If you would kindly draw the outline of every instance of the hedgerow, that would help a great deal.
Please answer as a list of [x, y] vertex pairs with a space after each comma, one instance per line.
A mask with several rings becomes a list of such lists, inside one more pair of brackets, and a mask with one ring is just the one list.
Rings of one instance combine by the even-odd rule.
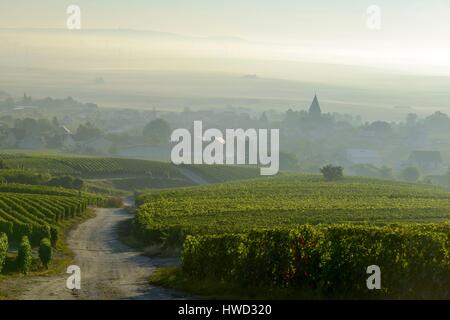
[[2, 271], [3, 265], [4, 265], [8, 249], [8, 239], [5, 233], [1, 233], [0, 231], [0, 272]]
[[[296, 290], [306, 289], [315, 291], [323, 295], [360, 296], [377, 294], [386, 297], [431, 297], [446, 298], [450, 297], [450, 224], [418, 226], [412, 225], [379, 227], [369, 226], [337, 225], [322, 227], [303, 226], [292, 230], [258, 230], [243, 234], [188, 236], [183, 247], [183, 272], [192, 279], [212, 278], [221, 281], [233, 282], [245, 286], [290, 288]], [[382, 290], [373, 292], [367, 289], [366, 280], [369, 276], [366, 272], [369, 265], [377, 265], [381, 268]]]
[[52, 246], [49, 239], [47, 238], [43, 238], [41, 241], [39, 249], [39, 257], [44, 267], [48, 269], [48, 266], [50, 262], [52, 259], [52, 255], [53, 249], [52, 251]]
[[32, 256], [32, 251], [31, 246], [29, 240], [27, 236], [23, 236], [19, 246], [18, 253], [16, 260], [16, 264], [17, 270], [23, 273], [23, 274], [27, 274], [29, 272], [31, 265], [33, 257]]

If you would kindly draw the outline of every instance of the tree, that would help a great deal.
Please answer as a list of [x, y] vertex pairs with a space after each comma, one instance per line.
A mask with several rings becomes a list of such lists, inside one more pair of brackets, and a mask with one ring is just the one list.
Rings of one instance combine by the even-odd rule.
[[268, 118], [266, 114], [266, 112], [263, 112], [260, 117], [259, 122], [262, 126], [267, 126], [269, 122]]
[[433, 124], [439, 125], [442, 124], [447, 124], [449, 120], [448, 115], [439, 111], [436, 111], [436, 112], [426, 118], [427, 121], [429, 121]]
[[22, 272], [23, 274], [27, 274], [29, 271], [31, 266], [32, 260], [32, 251], [31, 246], [29, 240], [27, 236], [23, 236], [18, 250], [18, 254], [16, 260], [16, 264], [18, 271]]
[[8, 238], [6, 234], [0, 232], [0, 273], [2, 270], [3, 266], [6, 259], [8, 248]]
[[151, 142], [157, 145], [164, 145], [168, 143], [170, 138], [171, 133], [171, 129], [169, 125], [165, 120], [159, 118], [149, 122], [144, 128], [143, 132], [143, 136]]
[[375, 121], [368, 126], [370, 130], [374, 131], [376, 135], [382, 135], [391, 134], [392, 132], [392, 128], [390, 124], [384, 121]]
[[371, 164], [355, 164], [349, 168], [352, 172], [354, 174], [358, 176], [373, 177], [379, 177], [380, 175], [380, 170], [375, 166]]
[[39, 257], [42, 263], [47, 270], [50, 262], [52, 259], [52, 248], [50, 240], [47, 238], [43, 238], [40, 243], [39, 252]]
[[40, 134], [46, 134], [50, 133], [53, 129], [53, 126], [51, 122], [47, 119], [43, 118], [37, 120], [37, 128]]
[[21, 139], [25, 138], [27, 136], [32, 136], [39, 135], [39, 128], [38, 124], [36, 120], [32, 118], [26, 118], [24, 119], [18, 119], [14, 120], [14, 133], [16, 137], [16, 138]]
[[407, 167], [402, 171], [402, 175], [403, 179], [409, 182], [414, 182], [418, 180], [420, 176], [419, 170], [417, 168], [413, 167]]
[[382, 166], [379, 170], [381, 178], [388, 179], [393, 179], [393, 172], [392, 168], [390, 168], [386, 166]]
[[280, 162], [280, 168], [283, 170], [297, 170], [299, 169], [299, 165], [297, 156], [294, 154], [284, 152], [280, 152], [279, 154]]
[[84, 125], [80, 124], [75, 135], [76, 140], [87, 140], [99, 137], [102, 133], [100, 129], [96, 128], [92, 123], [88, 122]]
[[413, 113], [409, 113], [406, 118], [406, 125], [409, 127], [415, 126], [417, 124], [418, 116], [417, 114]]
[[82, 189], [84, 185], [84, 181], [82, 179], [73, 177], [74, 176], [66, 175], [64, 176], [60, 176], [51, 178], [47, 183], [47, 185], [58, 187], [81, 190]]
[[54, 128], [59, 128], [59, 121], [57, 117], [55, 115], [52, 120], [52, 124]]
[[58, 228], [55, 227], [51, 227], [50, 230], [50, 235], [51, 243], [52, 247], [56, 248], [57, 243], [59, 238], [59, 232]]
[[73, 188], [73, 183], [74, 179], [72, 176], [66, 175], [67, 176], [63, 176], [55, 177], [50, 180], [49, 180], [47, 184], [50, 186], [60, 187], [67, 188]]
[[429, 116], [425, 119], [425, 123], [429, 129], [433, 130], [433, 131], [445, 129], [449, 129], [448, 128], [450, 124], [450, 120], [447, 114], [438, 111], [433, 114]]
[[78, 190], [81, 190], [82, 189], [84, 185], [84, 181], [83, 180], [79, 178], [75, 178], [72, 182], [72, 187]]
[[339, 166], [327, 165], [320, 169], [320, 171], [323, 175], [326, 180], [329, 181], [335, 181], [341, 179], [343, 176], [343, 168]]
[[444, 180], [446, 185], [449, 186], [450, 186], [450, 167], [448, 167], [447, 171], [444, 176], [445, 180]]

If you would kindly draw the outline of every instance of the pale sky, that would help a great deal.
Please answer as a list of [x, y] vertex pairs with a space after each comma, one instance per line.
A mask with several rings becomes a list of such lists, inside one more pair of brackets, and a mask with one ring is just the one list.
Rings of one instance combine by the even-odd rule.
[[[118, 29], [150, 30], [175, 33], [195, 37], [237, 37], [264, 47], [263, 51], [256, 48], [257, 57], [270, 60], [303, 61], [350, 64], [399, 69], [436, 74], [450, 74], [450, 1], [446, 0], [329, 0], [315, 1], [293, 0], [230, 0], [224, 1], [204, 0], [64, 0], [0, 0], [0, 28], [65, 28], [67, 16], [66, 9], [69, 4], [77, 4], [81, 9], [83, 29]], [[377, 5], [381, 10], [381, 30], [371, 30], [366, 26], [367, 15], [366, 10], [371, 5]]]

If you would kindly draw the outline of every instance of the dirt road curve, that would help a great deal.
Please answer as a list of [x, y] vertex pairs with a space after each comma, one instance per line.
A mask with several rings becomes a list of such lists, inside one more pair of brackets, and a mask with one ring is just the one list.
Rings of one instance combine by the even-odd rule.
[[117, 228], [120, 222], [132, 217], [122, 209], [112, 209], [98, 208], [96, 217], [81, 224], [69, 234], [67, 241], [70, 247], [75, 253], [75, 264], [81, 268], [81, 289], [77, 294], [66, 288], [66, 281], [69, 274], [46, 277], [23, 277], [19, 282], [26, 281], [26, 284], [17, 283], [19, 291], [18, 298], [23, 299], [179, 299], [184, 297], [168, 290], [148, 285], [146, 280], [155, 268], [162, 265], [175, 264], [177, 260], [169, 259], [152, 259], [142, 256], [119, 241], [117, 237]]

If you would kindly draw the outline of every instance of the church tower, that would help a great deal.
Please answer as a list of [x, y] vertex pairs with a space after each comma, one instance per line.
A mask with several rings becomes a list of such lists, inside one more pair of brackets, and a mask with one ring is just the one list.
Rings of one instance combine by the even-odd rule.
[[311, 117], [313, 117], [317, 118], [321, 116], [321, 110], [317, 97], [317, 95], [315, 95], [313, 100], [311, 104], [308, 112]]

